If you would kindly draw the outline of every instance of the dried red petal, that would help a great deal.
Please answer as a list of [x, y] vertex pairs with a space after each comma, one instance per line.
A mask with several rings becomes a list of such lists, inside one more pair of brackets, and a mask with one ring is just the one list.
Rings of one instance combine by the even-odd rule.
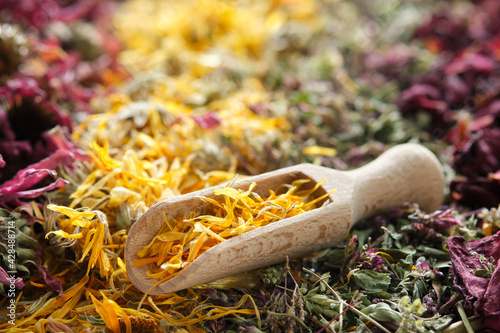
[[22, 278], [18, 277], [14, 277], [14, 280], [11, 280], [11, 276], [1, 267], [0, 268], [0, 283], [7, 285], [10, 285], [12, 281], [13, 282], [14, 282], [15, 287], [18, 289], [22, 289], [24, 287], [24, 283]]
[[59, 295], [63, 295], [64, 294], [62, 285], [60, 280], [54, 279], [52, 278], [50, 273], [47, 268], [44, 267], [40, 258], [38, 256], [36, 259], [36, 264], [38, 271], [46, 283], [55, 291], [59, 293]]
[[192, 118], [197, 124], [199, 126], [204, 129], [212, 129], [220, 125], [221, 121], [219, 116], [218, 115], [215, 111], [213, 111], [201, 116], [192, 116]]
[[24, 198], [34, 198], [39, 196], [46, 192], [65, 185], [67, 181], [60, 178], [57, 179], [48, 185], [38, 188], [30, 189], [37, 185], [48, 176], [55, 176], [56, 172], [52, 170], [27, 168], [20, 171], [14, 179], [3, 184], [0, 188], [0, 203], [3, 203], [11, 201], [15, 199]]
[[[461, 292], [465, 299], [465, 306], [475, 311], [476, 314], [483, 314], [487, 316], [500, 316], [500, 271], [499, 267], [500, 261], [500, 232], [494, 235], [466, 242], [463, 237], [451, 237], [446, 240], [449, 250], [452, 266], [452, 270], [455, 280], [455, 285]], [[482, 269], [486, 266], [484, 264], [492, 258], [493, 260], [493, 271], [490, 277], [481, 277], [475, 275], [477, 269]]]

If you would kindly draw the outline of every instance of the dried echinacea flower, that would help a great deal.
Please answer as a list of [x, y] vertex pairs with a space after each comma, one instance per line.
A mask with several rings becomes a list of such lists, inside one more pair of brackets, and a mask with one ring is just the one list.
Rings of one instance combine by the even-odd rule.
[[150, 265], [151, 269], [148, 273], [151, 277], [160, 280], [168, 280], [180, 272], [202, 254], [212, 247], [228, 239], [249, 231], [305, 212], [316, 208], [316, 204], [325, 199], [331, 192], [315, 198], [313, 194], [323, 182], [319, 182], [314, 186], [307, 189], [300, 189], [303, 184], [310, 182], [310, 179], [300, 179], [277, 188], [276, 191], [270, 190], [268, 198], [263, 198], [253, 190], [257, 184], [253, 182], [247, 191], [228, 186], [213, 191], [219, 200], [206, 197], [199, 198], [209, 203], [200, 216], [196, 215], [174, 221], [165, 220], [165, 224], [151, 242], [137, 253], [140, 260], [135, 262], [133, 266]]
[[6, 81], [5, 86], [0, 86], [0, 152], [5, 162], [5, 166], [0, 173], [0, 184], [13, 177], [19, 170], [48, 156], [55, 150], [51, 140], [47, 135], [48, 131], [59, 125], [67, 129], [71, 128], [70, 119], [50, 98], [34, 79], [23, 77]]

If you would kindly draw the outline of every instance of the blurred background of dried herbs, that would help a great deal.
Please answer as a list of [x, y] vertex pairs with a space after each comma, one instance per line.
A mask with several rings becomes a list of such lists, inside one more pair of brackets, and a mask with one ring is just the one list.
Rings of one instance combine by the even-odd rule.
[[[1, 232], [0, 293], [5, 306], [8, 281], [7, 225], [15, 224], [18, 279], [17, 332], [36, 330], [78, 332], [83, 330], [124, 332], [128, 322], [135, 331], [222, 332], [500, 332], [499, 232], [500, 220], [500, 3], [495, 0], [428, 0], [230, 1], [119, 1], [5, 0], [0, 3], [0, 209]], [[361, 222], [344, 243], [318, 254], [176, 294], [149, 299], [139, 312], [135, 312], [142, 296], [130, 283], [122, 266], [123, 245], [128, 227], [154, 202], [231, 179], [235, 173], [254, 174], [305, 161], [343, 170], [365, 164], [394, 144], [418, 141], [439, 155], [447, 178], [447, 201], [440, 211], [424, 212], [411, 203]], [[50, 202], [65, 206], [64, 214], [75, 214], [85, 206], [98, 213], [89, 226], [67, 227], [64, 215], [46, 208]], [[79, 240], [44, 234], [55, 231], [87, 236], [96, 254], [91, 260]], [[146, 181], [147, 176], [163, 182]]]

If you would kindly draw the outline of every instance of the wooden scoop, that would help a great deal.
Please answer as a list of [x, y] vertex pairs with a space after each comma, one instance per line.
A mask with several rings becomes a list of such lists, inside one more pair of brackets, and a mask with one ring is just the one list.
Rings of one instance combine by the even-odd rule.
[[[293, 180], [308, 178], [315, 182], [327, 179], [316, 192], [318, 196], [327, 193], [333, 189], [338, 190], [329, 196], [331, 203], [308, 212], [272, 223], [227, 240], [211, 248], [196, 259], [178, 275], [152, 289], [149, 293], [153, 295], [173, 292], [237, 274], [285, 261], [287, 256], [291, 258], [299, 257], [339, 243], [345, 240], [351, 227], [361, 219], [407, 202], [418, 203], [423, 210], [430, 212], [436, 210], [443, 201], [444, 179], [440, 163], [432, 152], [422, 146], [415, 144], [403, 144], [390, 149], [371, 163], [352, 171], [340, 171], [309, 164], [301, 164], [250, 177], [234, 183], [233, 187], [246, 190], [252, 182], [258, 183], [253, 191], [265, 198], [268, 194], [268, 189], [275, 190], [280, 184], [290, 184]], [[129, 278], [136, 287], [145, 293], [158, 282], [147, 275], [148, 265], [133, 267], [138, 251], [151, 242], [167, 219], [173, 219], [187, 215], [209, 204], [198, 197], [202, 196], [217, 199], [213, 192], [218, 186], [180, 196], [158, 203], [145, 212], [131, 228], [126, 244], [125, 251], [126, 266]]]

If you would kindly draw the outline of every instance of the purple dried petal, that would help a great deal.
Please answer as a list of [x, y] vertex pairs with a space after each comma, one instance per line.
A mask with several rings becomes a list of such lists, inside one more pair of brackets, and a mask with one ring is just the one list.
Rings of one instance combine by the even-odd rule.
[[54, 18], [55, 14], [59, 11], [59, 4], [54, 0], [5, 0], [0, 3], [0, 9], [8, 10], [11, 11], [11, 15], [18, 20], [29, 24], [38, 29], [43, 27]]
[[430, 85], [424, 84], [416, 84], [411, 87], [412, 88], [407, 89], [402, 93], [401, 98], [402, 102], [415, 99], [417, 97], [421, 96], [425, 96], [432, 99], [440, 99], [441, 97], [441, 92], [436, 88]]
[[444, 78], [444, 86], [446, 86], [445, 94], [447, 103], [451, 104], [452, 103], [462, 103], [464, 96], [470, 96], [470, 89], [466, 83], [457, 75], [449, 75]]
[[204, 129], [212, 129], [220, 125], [221, 121], [221, 120], [218, 115], [215, 111], [213, 111], [201, 116], [192, 116], [192, 118], [197, 124], [199, 126]]
[[481, 54], [469, 53], [464, 53], [462, 56], [458, 57], [444, 67], [444, 72], [446, 75], [453, 74], [457, 74], [467, 72], [485, 73], [489, 73], [493, 70], [495, 66], [495, 62], [487, 56]]
[[483, 321], [483, 322], [485, 326], [491, 330], [485, 331], [488, 332], [492, 332], [491, 329], [494, 332], [500, 332], [500, 315], [495, 315], [497, 316], [486, 316]]
[[17, 96], [28, 97], [40, 96], [45, 99], [45, 93], [39, 86], [36, 80], [28, 77], [20, 77], [7, 81], [5, 87], [0, 88], [0, 96], [10, 100], [11, 99]]
[[429, 265], [428, 264], [425, 260], [425, 258], [418, 258], [415, 264], [415, 267], [421, 271], [429, 271], [431, 270]]
[[443, 14], [434, 14], [430, 20], [430, 21], [417, 29], [414, 34], [414, 38], [422, 39], [430, 41], [434, 45], [435, 51], [440, 52], [444, 50], [457, 51], [470, 44], [471, 42], [471, 38], [467, 30], [467, 26], [462, 18], [455, 16]]
[[28, 199], [35, 198], [43, 194], [44, 192], [54, 190], [52, 189], [62, 187], [69, 182], [58, 177], [58, 179], [48, 185], [43, 187], [30, 190], [21, 191], [17, 192], [7, 192], [0, 188], [0, 203], [7, 202], [11, 200], [20, 198], [24, 198]]
[[484, 299], [485, 301], [483, 307], [485, 314], [490, 315], [500, 316], [500, 270], [498, 266], [500, 261], [497, 260], [497, 266], [494, 272], [491, 277], [486, 291], [484, 295]]
[[3, 168], [5, 166], [5, 162], [2, 155], [0, 153], [0, 168]]
[[14, 199], [21, 198], [34, 198], [42, 195], [45, 191], [49, 191], [65, 185], [68, 181], [58, 178], [53, 182], [46, 186], [39, 188], [28, 190], [30, 188], [36, 185], [47, 176], [56, 176], [56, 172], [52, 170], [28, 168], [18, 172], [18, 173], [14, 179], [3, 184], [0, 188], [0, 202], [7, 202]]
[[488, 278], [475, 276], [476, 269], [482, 268], [478, 259], [480, 255], [472, 255], [470, 250], [465, 244], [465, 239], [462, 237], [452, 237], [446, 240], [449, 250], [450, 256], [452, 263], [453, 273], [455, 280], [455, 286], [460, 290], [464, 297], [468, 307], [478, 309], [478, 306], [482, 299], [486, 290], [489, 280]]
[[476, 177], [478, 178], [462, 179], [464, 180], [456, 179], [451, 183], [450, 188], [454, 199], [463, 204], [474, 208], [491, 207], [497, 207], [500, 203], [500, 184], [497, 180], [484, 177]]
[[67, 23], [81, 19], [92, 21], [101, 17], [110, 15], [113, 7], [115, 5], [112, 1], [100, 0], [91, 0], [87, 1], [77, 1], [70, 5], [66, 7], [61, 8], [57, 16], [57, 20]]
[[43, 179], [49, 175], [54, 177], [58, 174], [54, 170], [37, 168], [36, 165], [34, 165], [22, 170], [18, 172], [15, 178], [11, 180], [4, 183], [0, 188], [1, 193], [12, 193], [27, 189], [32, 187], [38, 183]]
[[[89, 161], [91, 160], [90, 156], [86, 152], [82, 150], [73, 142], [68, 138], [64, 130], [59, 125], [49, 132], [44, 133], [42, 136], [45, 140], [46, 144], [50, 150], [56, 152], [57, 156], [50, 156], [47, 160], [54, 160], [60, 165], [67, 167], [71, 167], [73, 160]], [[44, 168], [49, 168], [46, 164]]]
[[[12, 280], [11, 279], [11, 278], [5, 270], [1, 267], [0, 268], [0, 283], [2, 283], [6, 285], [10, 285]], [[18, 277], [14, 280], [14, 284], [17, 289], [21, 289], [24, 287], [24, 283], [22, 278]]]
[[455, 169], [461, 174], [468, 177], [486, 176], [490, 173], [495, 172], [500, 168], [500, 128], [487, 128], [475, 134], [474, 133], [468, 145], [462, 149], [456, 150], [454, 165]]
[[[480, 239], [470, 241], [466, 243], [463, 237], [451, 237], [446, 240], [449, 250], [450, 256], [452, 263], [452, 270], [455, 280], [455, 285], [462, 293], [466, 301], [465, 305], [469, 308], [473, 309], [477, 313], [483, 313], [487, 315], [500, 315], [500, 271], [498, 266], [500, 257], [500, 233]], [[493, 258], [494, 270], [491, 277], [480, 277], [475, 275], [476, 269], [483, 269], [482, 257], [489, 258]]]
[[427, 214], [422, 217], [419, 215], [419, 219], [425, 222], [425, 224], [434, 229], [442, 228], [446, 229], [454, 226], [462, 224], [462, 220], [458, 218], [454, 215], [455, 210], [449, 208], [445, 210], [437, 210], [431, 214]]
[[422, 111], [427, 112], [432, 118], [432, 128], [444, 128], [445, 124], [450, 121], [451, 114], [448, 111], [449, 108], [441, 91], [435, 87], [429, 84], [418, 83], [403, 91], [397, 102], [397, 104], [403, 115], [410, 115]]
[[56, 321], [53, 317], [49, 317], [46, 327], [46, 330], [50, 333], [74, 333], [74, 331], [69, 327], [65, 324]]
[[49, 23], [53, 21], [61, 21], [66, 23], [81, 19], [92, 21], [98, 18], [109, 14], [114, 5], [111, 1], [101, 0], [67, 2], [72, 5], [64, 6], [62, 1], [50, 0], [4, 0], [0, 2], [0, 10], [6, 10], [10, 11], [10, 15], [19, 21], [27, 23], [38, 29], [43, 29]]
[[[496, 116], [500, 116], [500, 100], [496, 100], [492, 102], [492, 103], [485, 107], [479, 110], [474, 113], [474, 117], [477, 119], [488, 115], [494, 118]], [[475, 131], [478, 128], [474, 128]]]
[[24, 164], [27, 160], [29, 161], [33, 155], [33, 151], [31, 145], [26, 141], [4, 141], [0, 140], [0, 153], [3, 157], [5, 162], [5, 167], [0, 170], [0, 184], [4, 181], [12, 178], [18, 170], [26, 166]]
[[64, 294], [62, 285], [60, 281], [61, 280], [54, 279], [52, 278], [48, 269], [43, 266], [40, 257], [36, 257], [36, 264], [38, 271], [44, 280], [54, 291], [58, 292], [60, 296]]

